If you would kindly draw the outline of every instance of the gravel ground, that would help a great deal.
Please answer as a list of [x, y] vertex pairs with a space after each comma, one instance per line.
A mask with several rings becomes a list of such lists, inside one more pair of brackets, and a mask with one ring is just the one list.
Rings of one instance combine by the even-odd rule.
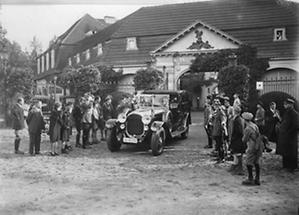
[[[75, 148], [70, 154], [53, 157], [48, 156], [49, 144], [47, 135], [42, 138], [42, 155], [32, 157], [27, 154], [23, 155], [13, 155], [13, 130], [0, 129], [0, 214], [78, 214], [131, 215], [148, 214], [153, 215], [210, 214], [253, 214], [272, 215], [297, 214], [299, 205], [299, 171], [292, 174], [281, 169], [281, 158], [273, 153], [263, 154], [261, 186], [249, 187], [242, 186], [241, 182], [246, 176], [233, 176], [227, 170], [231, 163], [216, 164], [209, 155], [210, 150], [204, 148], [206, 137], [202, 125], [202, 113], [193, 113], [193, 123], [187, 140], [175, 140], [169, 145], [161, 156], [153, 157], [146, 148], [129, 145], [123, 146], [121, 151], [116, 153], [110, 153], [107, 149], [105, 142], [92, 146], [92, 149], [86, 150]], [[21, 149], [28, 152], [28, 137], [21, 142]]]

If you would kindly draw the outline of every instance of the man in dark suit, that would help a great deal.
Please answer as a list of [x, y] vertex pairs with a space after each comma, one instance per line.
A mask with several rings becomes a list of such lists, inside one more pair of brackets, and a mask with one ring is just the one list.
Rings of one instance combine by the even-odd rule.
[[25, 153], [19, 150], [19, 149], [21, 138], [21, 134], [25, 126], [24, 109], [23, 111], [24, 100], [21, 96], [19, 99], [18, 97], [17, 103], [13, 106], [11, 111], [12, 119], [12, 127], [15, 131], [15, 139], [14, 143], [15, 151], [16, 154], [23, 154]]
[[41, 109], [42, 105], [41, 101], [35, 101], [33, 106], [29, 113], [26, 121], [27, 121], [30, 139], [29, 152], [31, 155], [35, 155], [33, 151], [35, 151], [35, 154], [40, 154], [41, 130], [45, 129], [45, 124]]
[[298, 133], [299, 125], [298, 114], [295, 110], [294, 107], [295, 101], [292, 99], [288, 98], [284, 103], [285, 112], [283, 116], [279, 131], [278, 142], [279, 154], [283, 155], [282, 156], [283, 168], [293, 173], [298, 166]]

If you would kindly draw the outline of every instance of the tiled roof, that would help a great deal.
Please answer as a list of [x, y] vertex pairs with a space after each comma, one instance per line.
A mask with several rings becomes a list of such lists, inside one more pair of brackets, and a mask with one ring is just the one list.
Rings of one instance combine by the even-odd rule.
[[[281, 58], [298, 56], [296, 49], [296, 43], [299, 37], [298, 32], [298, 16], [294, 8], [298, 8], [298, 3], [290, 3], [286, 4], [282, 1], [270, 0], [215, 0], [211, 1], [168, 5], [141, 8], [116, 24], [106, 28], [97, 34], [80, 42], [80, 47], [77, 51], [83, 51], [105, 41], [111, 37], [111, 42], [103, 45], [104, 52], [102, 56], [93, 59], [85, 63], [99, 62], [114, 65], [143, 64], [150, 60], [150, 52], [161, 46], [162, 44], [193, 23], [198, 20], [214, 27], [214, 28], [222, 31], [245, 44], [248, 44], [258, 48], [258, 56], [265, 57]], [[279, 28], [286, 27], [287, 35], [287, 41], [273, 42], [274, 28]], [[138, 50], [130, 51], [126, 51], [126, 37], [137, 37]]]
[[147, 7], [142, 8], [125, 20], [119, 31], [116, 32], [113, 36], [117, 38], [119, 37], [138, 36], [168, 34], [175, 34], [177, 33], [196, 20], [200, 20], [221, 30], [248, 28], [255, 28], [267, 26], [279, 26], [287, 24], [296, 24], [298, 20], [295, 17], [287, 8], [273, 0], [215, 0], [211, 1], [204, 1], [189, 3]]

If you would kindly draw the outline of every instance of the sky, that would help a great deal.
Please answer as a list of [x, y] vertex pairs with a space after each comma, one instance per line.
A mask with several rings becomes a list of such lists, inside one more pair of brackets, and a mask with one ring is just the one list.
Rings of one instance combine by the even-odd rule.
[[7, 32], [6, 36], [10, 41], [15, 41], [21, 45], [22, 49], [30, 51], [30, 43], [34, 36], [41, 42], [43, 50], [47, 49], [49, 42], [54, 36], [58, 36], [64, 33], [70, 26], [87, 13], [96, 18], [104, 18], [104, 16], [112, 16], [120, 19], [130, 14], [144, 6], [161, 5], [161, 4], [187, 2], [194, 2], [195, 0], [132, 0], [84, 0], [73, 0], [69, 1], [63, 0], [56, 0], [52, 1], [44, 0], [22, 0], [0, 0], [0, 22]]
[[[22, 49], [30, 51], [30, 43], [34, 36], [41, 42], [43, 50], [47, 49], [49, 42], [54, 36], [58, 36], [64, 33], [70, 26], [87, 13], [96, 18], [104, 18], [104, 16], [113, 16], [120, 19], [130, 14], [144, 6], [149, 6], [167, 4], [201, 1], [199, 0], [0, 0], [0, 23], [7, 31], [6, 37], [11, 41], [15, 41], [21, 45]], [[299, 0], [292, 0], [298, 2]]]

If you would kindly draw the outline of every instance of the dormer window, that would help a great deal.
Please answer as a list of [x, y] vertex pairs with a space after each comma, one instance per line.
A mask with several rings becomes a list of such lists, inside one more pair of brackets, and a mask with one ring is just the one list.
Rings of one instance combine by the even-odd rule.
[[85, 59], [88, 60], [90, 59], [90, 50], [88, 48], [85, 52]]
[[97, 54], [98, 56], [103, 54], [102, 45], [101, 43], [97, 45]]
[[138, 49], [137, 46], [137, 42], [136, 37], [131, 37], [127, 38], [127, 48], [125, 49], [130, 50], [137, 50]]
[[76, 54], [76, 63], [79, 64], [80, 62], [80, 54], [78, 54], [80, 53]]
[[287, 40], [286, 35], [286, 29], [284, 28], [275, 28], [274, 31], [274, 39], [272, 40], [277, 41], [283, 41]]
[[72, 64], [72, 60], [70, 56], [68, 59], [68, 65], [71, 66]]

